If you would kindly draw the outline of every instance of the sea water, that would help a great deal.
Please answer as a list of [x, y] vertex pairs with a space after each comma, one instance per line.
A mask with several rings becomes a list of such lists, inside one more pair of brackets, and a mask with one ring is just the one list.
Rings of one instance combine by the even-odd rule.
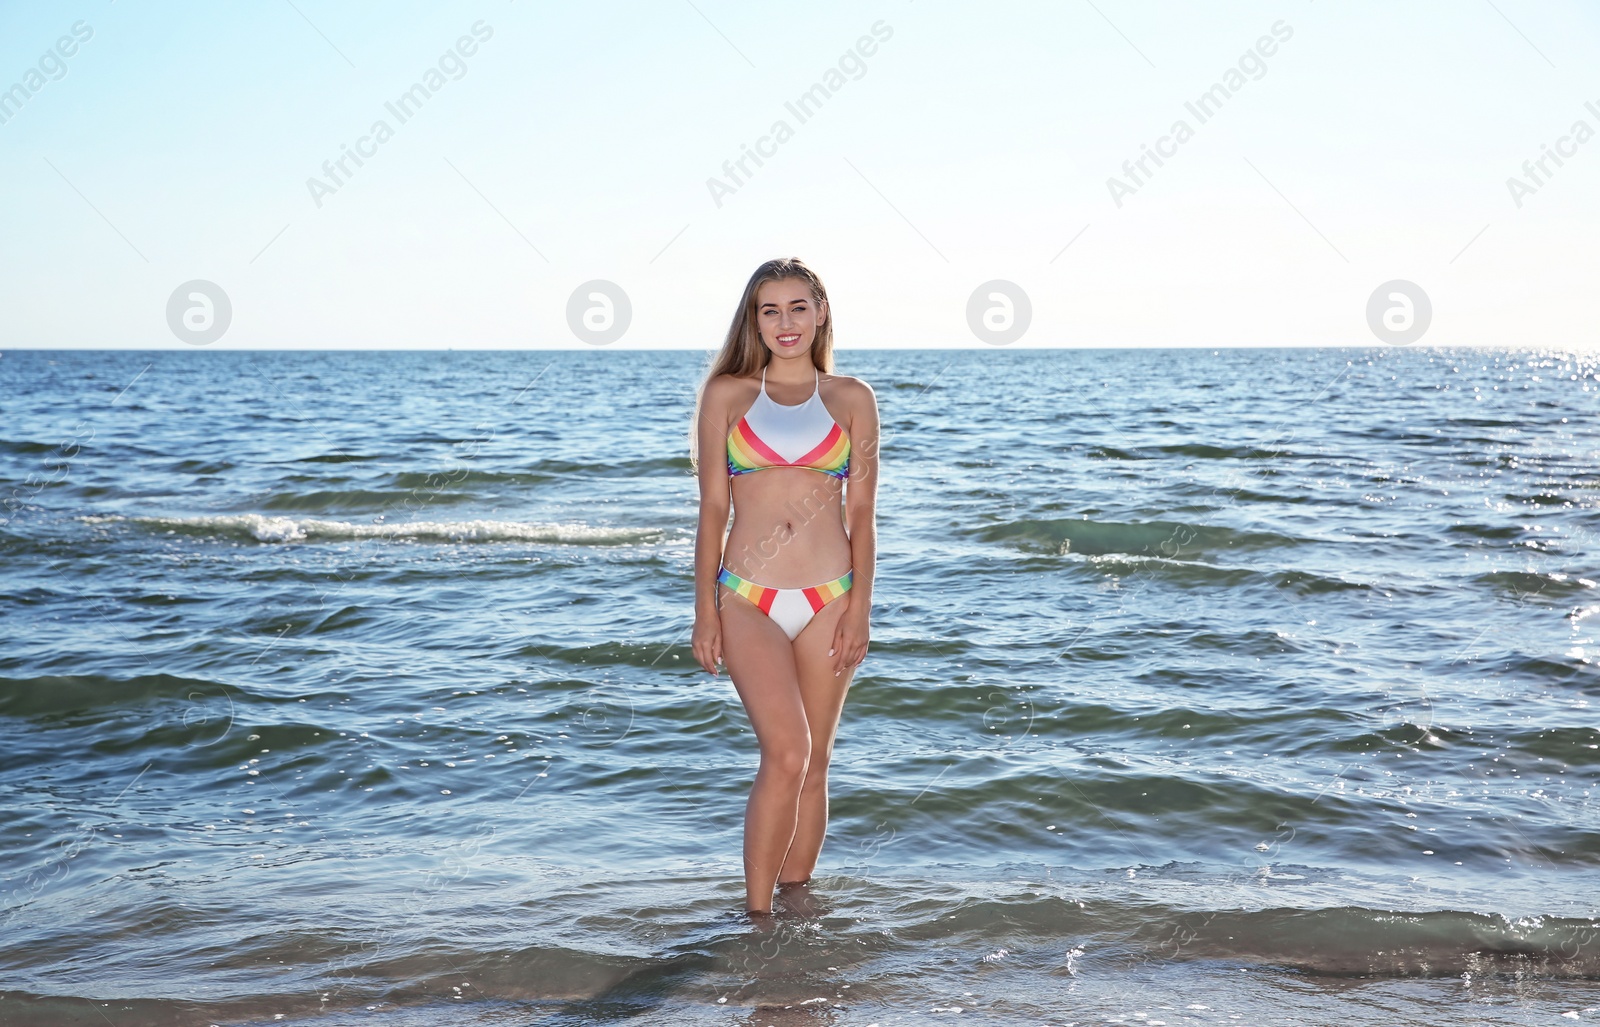
[[883, 1024], [1242, 1024], [1547, 1023], [1600, 1018], [1600, 671], [1600, 499], [1597, 358], [1558, 350], [1339, 349], [839, 351], [837, 368], [874, 386], [883, 422], [872, 646], [846, 702], [831, 771], [832, 819], [808, 908], [782, 910], [767, 930], [744, 919], [740, 832], [758, 750], [731, 683], [701, 670], [689, 652], [696, 494], [686, 446], [694, 392], [708, 360], [703, 352], [4, 352], [0, 383], [0, 1022], [58, 1024]]

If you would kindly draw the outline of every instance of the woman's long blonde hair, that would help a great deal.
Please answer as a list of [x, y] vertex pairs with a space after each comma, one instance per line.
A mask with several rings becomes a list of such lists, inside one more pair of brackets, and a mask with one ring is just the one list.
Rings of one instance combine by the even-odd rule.
[[[749, 378], [764, 369], [770, 360], [770, 353], [760, 339], [757, 323], [757, 293], [763, 283], [794, 278], [805, 282], [818, 309], [829, 302], [821, 278], [798, 257], [770, 259], [757, 268], [747, 283], [721, 350], [712, 361], [708, 371], [697, 392], [694, 413], [688, 431], [691, 469], [698, 474], [698, 430], [706, 387], [717, 376], [725, 374]], [[814, 366], [822, 373], [833, 373], [833, 312], [829, 304], [825, 322], [817, 329], [810, 352]]]

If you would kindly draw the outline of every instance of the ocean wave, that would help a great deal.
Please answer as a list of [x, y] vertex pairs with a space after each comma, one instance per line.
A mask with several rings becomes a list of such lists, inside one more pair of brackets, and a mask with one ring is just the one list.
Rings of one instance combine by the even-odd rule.
[[443, 490], [436, 487], [420, 497], [411, 492], [362, 489], [326, 489], [307, 492], [277, 492], [265, 499], [261, 505], [267, 510], [315, 513], [349, 510], [380, 510], [403, 506], [409, 498], [415, 505], [464, 503], [479, 500], [476, 493]]
[[[774, 1009], [819, 1010], [781, 1023], [828, 1022], [830, 1007], [815, 998], [845, 985], [853, 1008], [925, 1008], [930, 991], [971, 983], [978, 952], [988, 973], [1015, 951], [1016, 971], [1064, 975], [1075, 982], [1110, 982], [1112, 1008], [1124, 1011], [1116, 981], [1140, 987], [1127, 970], [1211, 963], [1227, 976], [1208, 980], [1214, 991], [1240, 1007], [1262, 985], [1240, 970], [1287, 970], [1297, 974], [1277, 987], [1316, 991], [1303, 976], [1449, 979], [1504, 975], [1518, 981], [1592, 981], [1600, 977], [1596, 921], [1588, 918], [1524, 917], [1453, 909], [1399, 910], [1354, 905], [1204, 908], [1044, 893], [1043, 887], [995, 887], [986, 895], [951, 896], [927, 882], [899, 882], [915, 901], [878, 884], [840, 876], [820, 918], [780, 918], [767, 931], [753, 932], [731, 917], [708, 919], [705, 911], [656, 901], [652, 909], [680, 936], [665, 946], [644, 941], [613, 944], [552, 923], [531, 902], [512, 907], [531, 939], [519, 941], [498, 930], [470, 941], [457, 932], [435, 936], [372, 924], [368, 936], [287, 927], [274, 912], [258, 912], [260, 930], [227, 941], [205, 930], [204, 914], [176, 905], [162, 910], [164, 930], [154, 941], [170, 966], [225, 965], [229, 985], [187, 994], [141, 965], [116, 989], [64, 995], [41, 967], [26, 964], [0, 1000], [34, 1024], [81, 1023], [84, 1008], [111, 1004], [120, 1026], [186, 1022], [321, 1022], [331, 1013], [342, 1022], [381, 1002], [386, 1023], [499, 1023], [506, 1003], [556, 1003], [534, 1019], [550, 1023], [611, 1023], [653, 1013], [648, 1022], [708, 1023], [710, 1011], [767, 1024]], [[1278, 866], [1248, 890], [1272, 881], [1280, 893], [1317, 869]], [[592, 933], [613, 939], [626, 925], [627, 911], [607, 909], [584, 918], [607, 927]], [[1059, 983], [1018, 993], [1018, 1003], [1060, 1001]], [[951, 968], [936, 964], [930, 953], [969, 952]], [[550, 909], [571, 910], [574, 897], [558, 894], [542, 900]], [[1137, 867], [1125, 872], [1159, 877], [1170, 867]], [[172, 934], [205, 946], [180, 952]], [[67, 939], [47, 937], [53, 949]]]
[[403, 521], [363, 524], [345, 521], [238, 514], [189, 517], [126, 517], [122, 515], [85, 515], [77, 518], [84, 523], [101, 525], [126, 521], [144, 528], [204, 537], [249, 538], [265, 543], [383, 539], [434, 542], [488, 542], [507, 541], [599, 546], [636, 544], [658, 540], [664, 532], [655, 528], [604, 527], [579, 524], [543, 523], [482, 519], [455, 521]]
[[1486, 587], [1490, 591], [1501, 592], [1521, 602], [1541, 598], [1546, 601], [1560, 602], [1588, 592], [1596, 587], [1596, 582], [1587, 578], [1570, 576], [1564, 573], [1540, 573], [1525, 571], [1494, 571], [1478, 575], [1471, 580]]
[[295, 462], [328, 463], [364, 462], [384, 459], [380, 456], [364, 454], [329, 453], [298, 458]]
[[197, 704], [213, 700], [230, 703], [262, 698], [237, 685], [206, 679], [157, 673], [124, 678], [96, 674], [56, 675], [29, 677], [0, 677], [0, 716], [25, 717], [108, 708], [127, 709], [147, 703], [178, 702]]
[[1289, 546], [1299, 544], [1301, 540], [1282, 534], [1166, 521], [1123, 523], [1064, 518], [1060, 519], [1031, 519], [991, 525], [979, 529], [974, 533], [984, 541], [1007, 543], [1026, 549], [1047, 549], [1064, 555], [1070, 553], [1093, 556], [1112, 554], [1145, 555], [1174, 559], [1191, 558], [1208, 552]]

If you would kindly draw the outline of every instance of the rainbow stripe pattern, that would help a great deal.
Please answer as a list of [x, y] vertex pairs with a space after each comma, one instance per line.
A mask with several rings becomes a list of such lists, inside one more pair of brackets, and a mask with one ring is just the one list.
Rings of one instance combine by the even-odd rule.
[[721, 568], [717, 580], [770, 616], [773, 603], [781, 591], [800, 591], [814, 612], [822, 610], [825, 605], [850, 590], [853, 577], [853, 570], [834, 580], [811, 587], [800, 589], [777, 589], [752, 582]]
[[750, 427], [746, 418], [742, 418], [729, 435], [726, 448], [729, 474], [734, 476], [772, 467], [798, 467], [817, 470], [838, 479], [848, 478], [850, 443], [842, 428], [836, 423], [821, 443], [792, 463], [785, 460], [761, 440]]

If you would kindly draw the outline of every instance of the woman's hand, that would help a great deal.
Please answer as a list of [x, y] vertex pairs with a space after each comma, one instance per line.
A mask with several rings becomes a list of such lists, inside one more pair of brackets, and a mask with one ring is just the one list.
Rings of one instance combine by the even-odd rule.
[[[852, 604], [844, 612], [837, 623], [832, 647], [829, 654], [833, 658], [836, 677], [858, 666], [864, 659], [868, 648], [870, 632], [867, 603], [858, 607]], [[850, 598], [847, 592], [845, 600]]]
[[717, 675], [716, 666], [721, 663], [723, 654], [722, 648], [720, 616], [700, 614], [696, 616], [692, 634], [691, 646], [694, 657], [713, 677]]

